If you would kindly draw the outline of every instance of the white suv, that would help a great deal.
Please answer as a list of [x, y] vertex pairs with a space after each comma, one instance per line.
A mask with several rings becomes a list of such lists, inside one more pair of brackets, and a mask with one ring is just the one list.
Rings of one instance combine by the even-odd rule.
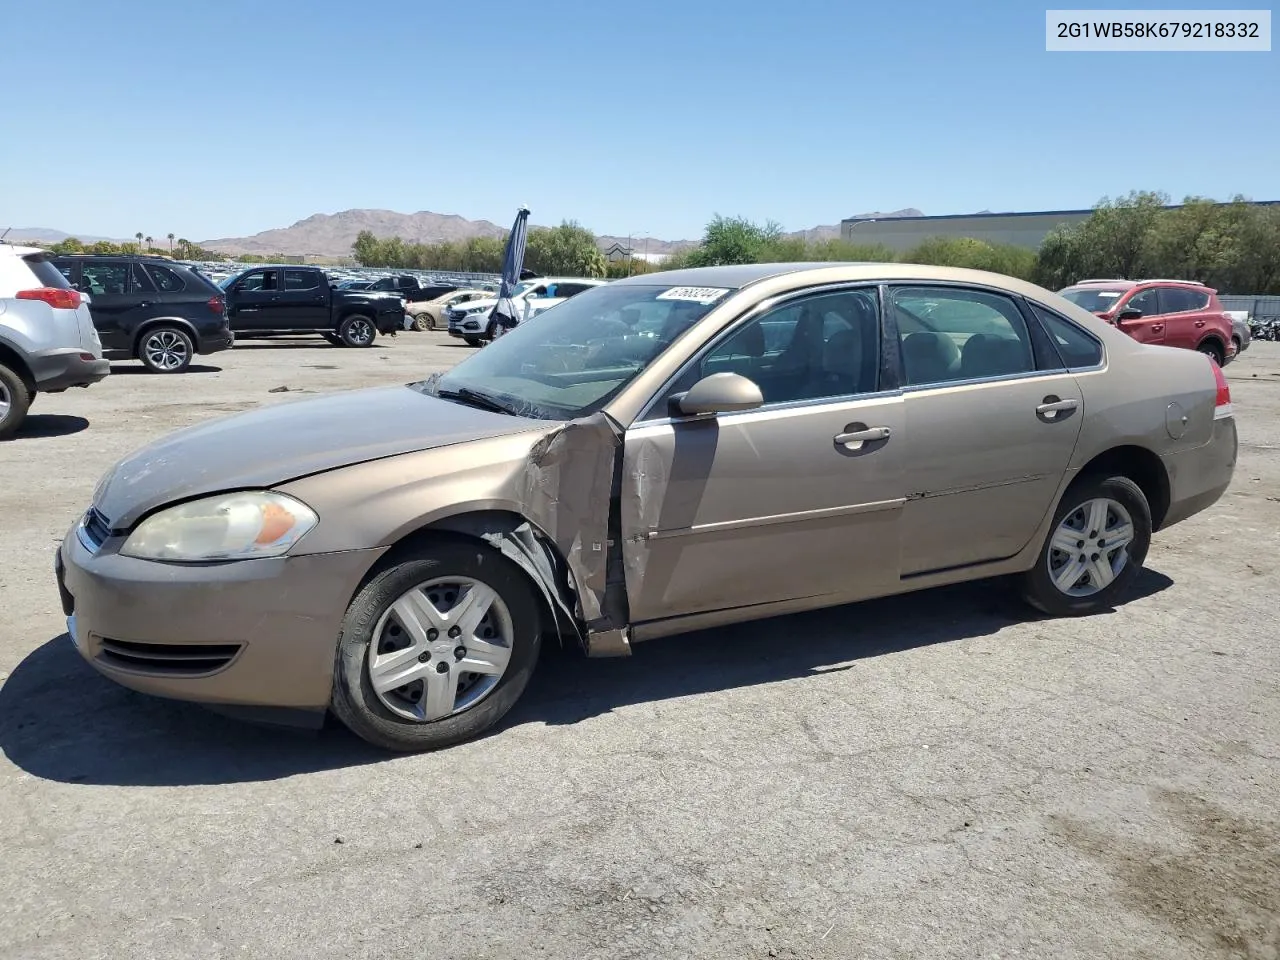
[[0, 440], [7, 439], [20, 427], [36, 394], [62, 392], [71, 387], [86, 387], [105, 378], [111, 372], [90, 314], [87, 297], [72, 288], [44, 250], [0, 243]]
[[[579, 293], [608, 282], [602, 279], [557, 277], [540, 277], [520, 282], [513, 292], [512, 299], [519, 322], [544, 311]], [[490, 314], [498, 302], [496, 297], [476, 300], [447, 309], [445, 315], [448, 321], [448, 331], [451, 336], [463, 339], [473, 347], [494, 338], [496, 325], [490, 322]]]

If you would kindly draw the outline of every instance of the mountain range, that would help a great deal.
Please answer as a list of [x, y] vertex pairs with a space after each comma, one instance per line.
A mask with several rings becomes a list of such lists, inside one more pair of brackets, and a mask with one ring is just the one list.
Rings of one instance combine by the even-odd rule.
[[[282, 254], [332, 258], [348, 257], [357, 235], [366, 229], [380, 238], [399, 236], [407, 242], [427, 243], [458, 242], [474, 237], [502, 237], [508, 228], [487, 220], [470, 220], [455, 214], [442, 214], [426, 211], [408, 214], [378, 209], [351, 209], [332, 214], [315, 214], [286, 227], [267, 230], [245, 237], [232, 237], [199, 241], [200, 246], [227, 254]], [[696, 240], [665, 240], [653, 238], [597, 235], [601, 249], [607, 249], [615, 243], [652, 256], [664, 256], [694, 245]], [[9, 235], [10, 241], [27, 240], [54, 243], [73, 235], [49, 228], [14, 228]], [[818, 241], [839, 238], [839, 223], [791, 232], [788, 236]], [[897, 211], [864, 213], [855, 216], [880, 219], [923, 215], [917, 208], [905, 208]], [[75, 234], [81, 241], [90, 242], [107, 238]], [[156, 237], [157, 245], [163, 247], [165, 243]]]

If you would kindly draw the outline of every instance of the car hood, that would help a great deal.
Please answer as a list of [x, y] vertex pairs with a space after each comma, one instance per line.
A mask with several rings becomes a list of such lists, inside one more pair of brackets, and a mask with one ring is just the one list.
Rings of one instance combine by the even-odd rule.
[[494, 413], [429, 396], [407, 385], [346, 392], [308, 400], [289, 402], [215, 420], [179, 431], [125, 457], [102, 479], [93, 502], [114, 529], [128, 529], [144, 515], [165, 504], [226, 490], [271, 487], [300, 477], [358, 463], [485, 438], [546, 428], [546, 422]]

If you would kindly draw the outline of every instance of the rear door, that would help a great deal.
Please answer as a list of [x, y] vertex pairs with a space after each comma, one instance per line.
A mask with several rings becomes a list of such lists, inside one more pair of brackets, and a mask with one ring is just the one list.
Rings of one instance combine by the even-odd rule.
[[328, 285], [322, 272], [316, 270], [284, 268], [283, 273], [283, 288], [279, 296], [278, 306], [282, 324], [289, 329], [327, 329], [330, 325], [329, 312]]
[[1204, 312], [1209, 302], [1208, 293], [1189, 288], [1169, 286], [1160, 289], [1161, 312], [1165, 325], [1165, 345], [1194, 350], [1206, 331], [1207, 320]]
[[1028, 543], [1050, 507], [1073, 454], [1083, 418], [1083, 395], [1074, 377], [1033, 320], [1015, 299], [1002, 293], [964, 286], [915, 284], [889, 287], [902, 365], [906, 430], [910, 439], [906, 460], [907, 498], [902, 520], [902, 574], [905, 578], [1012, 557]]

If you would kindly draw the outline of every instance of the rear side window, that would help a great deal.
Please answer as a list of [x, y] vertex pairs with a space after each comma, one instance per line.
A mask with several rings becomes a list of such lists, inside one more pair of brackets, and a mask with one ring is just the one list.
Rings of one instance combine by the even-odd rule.
[[1194, 311], [1206, 309], [1209, 301], [1208, 293], [1185, 288], [1169, 287], [1161, 290], [1161, 295], [1163, 306], [1162, 313], [1170, 313]]
[[144, 268], [159, 292], [180, 292], [185, 289], [185, 283], [174, 271], [162, 265], [146, 264]]
[[58, 267], [44, 256], [34, 255], [24, 258], [24, 261], [38, 280], [40, 286], [59, 289], [67, 289], [71, 286], [66, 277]]
[[319, 275], [311, 271], [285, 269], [284, 274], [284, 290], [303, 290], [312, 289], [318, 286], [317, 279]]
[[978, 290], [938, 287], [894, 288], [892, 295], [899, 332], [905, 385], [922, 385], [1014, 375], [1035, 371], [1036, 366], [1030, 335], [1022, 315], [1013, 301], [1003, 296]]
[[1100, 343], [1076, 325], [1036, 304], [1031, 304], [1033, 311], [1044, 327], [1066, 366], [1070, 368], [1090, 367], [1099, 365], [1102, 360], [1102, 349]]

